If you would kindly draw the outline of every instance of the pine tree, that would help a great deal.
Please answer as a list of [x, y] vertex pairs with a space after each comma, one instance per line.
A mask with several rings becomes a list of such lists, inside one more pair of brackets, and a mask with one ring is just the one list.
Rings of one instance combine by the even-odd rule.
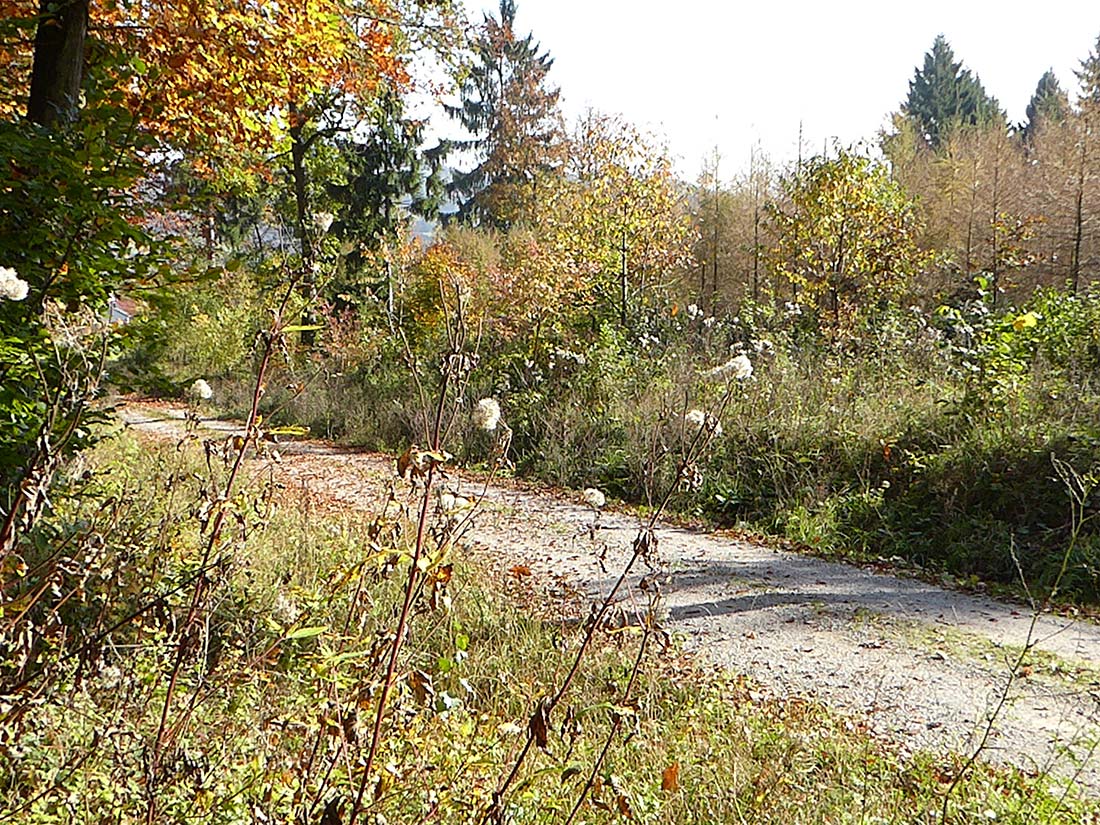
[[927, 143], [934, 149], [939, 149], [950, 131], [958, 126], [977, 125], [1006, 118], [997, 101], [988, 95], [978, 77], [963, 67], [961, 61], [956, 61], [952, 49], [942, 34], [935, 38], [932, 48], [925, 56], [923, 67], [916, 70], [903, 111], [916, 125]]
[[330, 184], [327, 191], [341, 210], [331, 230], [338, 238], [360, 241], [369, 251], [400, 236], [409, 214], [432, 220], [436, 219], [442, 196], [440, 147], [421, 150], [424, 122], [407, 118], [403, 99], [391, 89], [379, 94], [367, 123], [367, 134], [361, 139], [337, 141], [337, 148], [347, 167], [346, 182]]
[[516, 9], [514, 0], [500, 0], [500, 20], [485, 15], [483, 33], [474, 45], [475, 61], [461, 89], [461, 105], [447, 108], [448, 114], [459, 121], [472, 138], [452, 144], [456, 149], [474, 152], [479, 160], [473, 169], [454, 173], [447, 192], [460, 201], [457, 219], [502, 227], [510, 225], [523, 214], [539, 175], [559, 165], [563, 131], [558, 105], [559, 90], [548, 85], [548, 74], [554, 62], [529, 35], [520, 39], [513, 31]]
[[1041, 124], [1059, 124], [1065, 121], [1070, 111], [1068, 95], [1062, 89], [1052, 69], [1048, 70], [1041, 78], [1026, 109], [1027, 120], [1021, 131], [1026, 142], [1031, 143], [1036, 135]]

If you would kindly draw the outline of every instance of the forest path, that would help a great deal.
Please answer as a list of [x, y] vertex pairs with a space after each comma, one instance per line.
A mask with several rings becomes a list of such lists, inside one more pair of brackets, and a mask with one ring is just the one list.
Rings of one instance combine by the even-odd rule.
[[[663, 524], [657, 527], [659, 571], [667, 617], [662, 626], [701, 659], [747, 675], [778, 696], [806, 695], [849, 714], [904, 749], [969, 751], [981, 739], [991, 712], [1007, 689], [1007, 702], [995, 722], [983, 758], [1076, 780], [1089, 794], [1100, 796], [1100, 625], [1048, 613], [1033, 621], [1028, 609], [886, 573], [809, 557], [708, 532]], [[537, 489], [508, 479], [485, 487], [483, 480], [457, 471], [448, 473], [444, 486], [470, 499], [483, 499], [463, 540], [499, 573], [530, 571], [532, 581], [548, 599], [563, 600], [576, 612], [577, 598], [590, 602], [608, 591], [629, 558], [641, 519], [630, 511], [596, 513], [573, 492]], [[392, 457], [358, 452], [317, 441], [305, 440], [278, 446], [283, 458], [274, 471], [287, 488], [307, 490], [340, 506], [376, 511], [395, 474]], [[165, 405], [128, 404], [121, 410], [124, 421], [137, 432], [178, 439], [184, 434], [182, 408]], [[640, 564], [619, 598], [628, 615], [646, 603], [638, 581], [651, 570]], [[1010, 665], [1030, 636], [1036, 651], [1015, 679], [1009, 680]], [[205, 420], [202, 435], [232, 432], [238, 424]]]

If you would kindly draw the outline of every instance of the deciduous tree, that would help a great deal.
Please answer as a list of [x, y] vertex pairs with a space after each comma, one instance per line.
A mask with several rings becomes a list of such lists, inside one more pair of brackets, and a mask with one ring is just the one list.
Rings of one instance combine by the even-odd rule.
[[884, 166], [851, 151], [840, 150], [835, 158], [817, 157], [803, 163], [802, 171], [789, 175], [783, 182], [785, 198], [771, 209], [778, 237], [772, 260], [777, 273], [814, 298], [822, 311], [830, 313], [834, 324], [841, 322], [842, 314], [900, 295], [926, 258], [917, 245], [920, 226], [914, 204]]

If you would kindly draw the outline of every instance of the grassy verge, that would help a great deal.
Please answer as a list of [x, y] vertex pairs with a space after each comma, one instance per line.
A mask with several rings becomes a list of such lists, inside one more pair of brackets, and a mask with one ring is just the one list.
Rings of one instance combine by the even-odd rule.
[[[432, 551], [383, 726], [377, 771], [363, 783], [363, 764], [408, 559], [410, 490], [364, 514], [323, 507], [282, 489], [260, 463], [249, 466], [250, 487], [232, 501], [233, 524], [208, 570], [197, 571], [208, 492], [223, 469], [195, 443], [160, 447], [119, 438], [98, 448], [58, 498], [58, 512], [22, 550], [21, 593], [39, 594], [36, 601], [6, 598], [3, 628], [5, 693], [0, 710], [0, 822], [139, 822], [213, 822], [345, 822], [360, 785], [367, 789], [360, 822], [476, 822], [525, 739], [532, 708], [561, 682], [581, 639], [577, 629], [532, 609], [518, 583], [493, 582], [456, 547]], [[647, 652], [632, 700], [618, 703], [637, 656], [637, 635], [628, 631], [598, 636], [567, 700], [552, 717], [546, 747], [526, 762], [504, 805], [508, 822], [562, 822], [586, 784], [614, 719], [620, 730], [580, 812], [584, 822], [934, 822], [956, 760], [902, 753], [870, 737], [858, 724], [801, 699], [774, 700], [744, 678], [705, 673], [672, 652]], [[1083, 822], [1087, 806], [1043, 779], [983, 766], [958, 789], [954, 821]], [[198, 622], [185, 625], [196, 571], [207, 593]], [[183, 649], [175, 694], [167, 698], [167, 677]]]

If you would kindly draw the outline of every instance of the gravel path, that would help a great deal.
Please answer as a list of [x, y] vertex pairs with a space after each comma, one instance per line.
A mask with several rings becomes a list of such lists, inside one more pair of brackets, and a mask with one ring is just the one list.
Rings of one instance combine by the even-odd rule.
[[[658, 528], [658, 571], [668, 615], [663, 627], [701, 658], [749, 675], [778, 695], [808, 695], [865, 720], [872, 730], [905, 748], [965, 751], [980, 739], [991, 712], [1007, 689], [1007, 702], [994, 724], [985, 757], [1029, 770], [1075, 778], [1090, 795], [1100, 793], [1100, 626], [1049, 614], [1034, 622], [1026, 608], [945, 589], [924, 582], [817, 559], [709, 533], [663, 525]], [[501, 571], [524, 565], [550, 598], [595, 599], [610, 588], [628, 558], [640, 521], [630, 513], [596, 513], [574, 494], [540, 491], [507, 482], [490, 487], [464, 540]], [[281, 446], [286, 484], [321, 494], [348, 505], [370, 509], [394, 472], [391, 458], [305, 441]], [[179, 438], [182, 413], [160, 406], [131, 405], [123, 409], [124, 420], [135, 430]], [[637, 587], [646, 565], [640, 565], [620, 597], [628, 614], [646, 601]], [[1029, 638], [1039, 652], [1009, 685], [1009, 664]], [[444, 483], [464, 496], [475, 498], [483, 491], [478, 481], [452, 473]], [[231, 431], [235, 425], [207, 421], [211, 429]]]

